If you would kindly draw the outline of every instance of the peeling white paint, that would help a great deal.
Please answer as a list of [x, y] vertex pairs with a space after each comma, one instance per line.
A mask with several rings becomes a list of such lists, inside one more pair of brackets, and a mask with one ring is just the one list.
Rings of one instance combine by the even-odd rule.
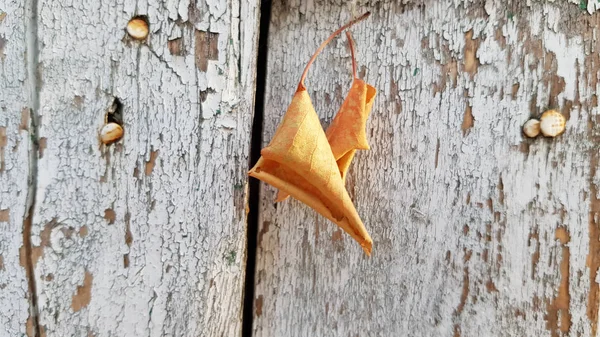
[[[255, 2], [218, 0], [196, 2], [196, 10], [188, 12], [190, 0], [141, 2], [121, 1], [114, 4], [45, 2], [40, 8], [40, 60], [43, 85], [40, 96], [43, 117], [39, 136], [47, 138], [47, 147], [39, 163], [38, 187], [32, 239], [34, 245], [45, 245], [35, 271], [38, 281], [40, 322], [47, 336], [157, 336], [240, 335], [246, 236], [246, 218], [243, 186], [246, 182], [254, 88], [259, 5]], [[109, 147], [101, 146], [97, 136], [113, 94], [122, 102], [125, 135], [122, 141]], [[195, 32], [197, 28], [219, 33], [218, 60], [208, 60], [208, 72], [196, 68]], [[122, 29], [133, 15], [148, 15], [151, 33], [145, 42], [130, 41]], [[72, 301], [87, 271], [93, 276], [90, 303], [77, 311], [72, 310]], [[180, 55], [171, 55], [167, 41], [181, 37], [183, 46]], [[46, 243], [43, 239], [44, 227], [54, 219], [57, 223]], [[105, 218], [106, 210], [114, 210], [114, 220]], [[73, 103], [75, 94], [84, 98], [79, 106]], [[87, 227], [87, 236], [79, 233], [83, 226]], [[245, 27], [241, 40], [238, 25]]]
[[543, 37], [547, 50], [553, 52], [557, 59], [557, 64], [558, 68], [556, 74], [564, 78], [565, 82], [565, 88], [564, 99], [573, 100], [575, 99], [577, 82], [577, 70], [577, 64], [582, 65], [584, 57], [582, 42], [580, 37], [576, 37], [569, 39], [563, 34], [559, 34], [546, 30]]
[[[371, 151], [358, 151], [346, 186], [374, 240], [373, 255], [368, 259], [347, 235], [337, 240], [335, 226], [295, 200], [273, 205], [275, 189], [263, 185], [257, 268], [255, 336], [581, 336], [592, 337], [591, 319], [587, 314], [591, 272], [586, 263], [590, 247], [589, 218], [590, 154], [595, 149], [587, 122], [598, 114], [597, 107], [590, 104], [592, 95], [600, 94], [599, 87], [587, 87], [584, 46], [595, 45], [596, 27], [590, 27], [586, 34], [565, 30], [564, 17], [585, 18], [587, 12], [566, 1], [519, 3], [490, 0], [483, 7], [480, 2], [456, 0], [451, 3], [440, 1], [410, 2], [403, 6], [391, 0], [358, 4], [358, 11], [371, 10], [372, 16], [352, 29], [358, 50], [359, 69], [379, 91], [367, 129]], [[269, 42], [269, 64], [265, 114], [265, 144], [271, 138], [284, 113], [306, 61], [324, 38], [350, 17], [350, 7], [317, 0], [310, 6], [294, 0], [274, 3]], [[316, 61], [306, 81], [317, 112], [327, 126], [351, 83], [350, 60], [343, 36], [331, 44]], [[557, 139], [523, 139], [521, 124], [551, 105], [570, 114], [566, 133]], [[560, 269], [568, 247], [568, 308], [549, 312], [563, 282]], [[470, 30], [477, 41], [476, 70], [472, 75], [464, 71], [466, 33]], [[559, 225], [567, 229], [571, 240], [563, 246], [555, 236]], [[474, 119], [472, 127], [462, 131], [467, 106]], [[560, 317], [570, 313], [570, 326], [565, 326]], [[557, 90], [561, 78], [565, 89]]]
[[23, 222], [26, 216], [27, 210], [30, 139], [29, 131], [20, 129], [24, 109], [27, 114], [30, 106], [29, 88], [31, 84], [28, 78], [27, 65], [25, 58], [27, 43], [25, 22], [27, 22], [25, 2], [0, 1], [0, 202], [0, 336], [21, 336], [25, 334], [30, 307], [28, 301], [29, 291], [25, 268], [20, 263], [20, 255], [23, 244]]
[[[582, 18], [600, 7], [592, 0], [581, 10], [579, 0], [518, 3], [466, 1], [357, 1], [342, 5], [328, 1], [275, 1], [271, 33], [264, 140], [268, 141], [285, 110], [305, 62], [324, 37], [350, 17], [351, 11], [373, 10], [372, 18], [352, 29], [358, 45], [360, 71], [380, 90], [368, 129], [372, 150], [358, 153], [348, 180], [349, 190], [375, 241], [374, 256], [367, 260], [347, 236], [334, 240], [334, 226], [293, 200], [273, 207], [274, 189], [264, 186], [257, 278], [256, 336], [391, 336], [409, 332], [415, 336], [499, 336], [550, 336], [563, 326], [548, 326], [548, 307], [559, 292], [564, 247], [569, 249], [568, 277], [570, 329], [562, 335], [592, 337], [587, 309], [590, 278], [600, 281], [586, 265], [589, 248], [588, 220], [590, 183], [598, 184], [600, 172], [591, 172], [589, 155], [594, 148], [587, 122], [599, 113], [589, 102], [600, 93], [600, 86], [588, 87], [584, 61], [595, 53], [596, 27], [587, 35], [565, 29], [564, 17]], [[198, 1], [190, 13], [190, 0], [137, 2], [122, 0], [114, 4], [45, 2], [40, 5], [41, 135], [48, 142], [40, 163], [32, 245], [44, 251], [35, 268], [42, 327], [47, 336], [156, 336], [239, 335], [245, 247], [245, 189], [253, 95], [258, 3], [221, 0]], [[4, 172], [0, 173], [0, 210], [9, 209], [9, 221], [0, 221], [0, 336], [23, 336], [28, 318], [27, 281], [19, 260], [27, 192], [29, 134], [18, 127], [28, 99], [23, 5], [6, 3], [0, 6], [7, 15], [0, 20], [0, 37], [8, 40], [0, 57], [0, 127], [6, 128], [7, 141], [3, 148]], [[350, 84], [350, 60], [343, 37], [322, 53], [307, 79], [317, 111], [326, 125]], [[520, 129], [523, 122], [552, 104], [570, 113], [566, 134], [554, 140], [523, 140]], [[113, 94], [124, 103], [125, 139], [107, 149], [100, 146], [97, 136]], [[217, 60], [209, 60], [206, 73], [196, 70], [194, 29], [219, 33]], [[123, 28], [133, 15], [148, 15], [152, 33], [144, 44], [127, 40]], [[93, 275], [90, 303], [75, 313], [70, 305], [87, 272]], [[478, 42], [476, 72], [472, 75], [463, 71], [466, 32]], [[183, 55], [171, 55], [166, 43], [177, 37], [183, 39]], [[569, 230], [570, 242], [562, 245], [554, 233], [559, 225]], [[461, 130], [467, 105], [475, 122], [469, 130]], [[555, 95], [550, 92], [561, 78], [565, 89]], [[105, 219], [105, 210], [114, 210], [116, 220]], [[80, 106], [74, 102], [75, 95], [84, 98]]]

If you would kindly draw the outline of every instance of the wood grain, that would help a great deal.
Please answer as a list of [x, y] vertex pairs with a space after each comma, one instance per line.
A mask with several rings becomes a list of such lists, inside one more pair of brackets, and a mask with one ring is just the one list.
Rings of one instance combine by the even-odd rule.
[[[255, 75], [258, 9], [256, 1], [137, 1], [124, 0], [112, 2], [77, 2], [39, 1], [39, 71], [41, 79], [39, 137], [44, 150], [39, 159], [37, 198], [32, 227], [32, 240], [41, 329], [44, 336], [234, 336], [240, 334], [245, 260], [246, 230], [245, 192]], [[110, 146], [103, 146], [97, 137], [115, 97], [120, 103], [125, 138]], [[150, 34], [145, 41], [135, 41], [127, 36], [125, 29], [128, 19], [138, 15], [145, 16], [150, 26]], [[210, 46], [199, 45], [198, 34], [209, 34]], [[204, 60], [202, 69], [197, 67], [196, 59]]]
[[34, 331], [33, 320], [30, 314], [30, 295], [26, 265], [27, 255], [24, 245], [24, 234], [25, 220], [28, 215], [28, 203], [32, 194], [29, 188], [28, 181], [30, 170], [30, 156], [32, 149], [29, 115], [31, 103], [32, 82], [29, 75], [29, 63], [27, 58], [29, 31], [29, 12], [26, 2], [0, 1], [0, 336], [23, 336]]
[[[598, 336], [600, 241], [598, 197], [598, 103], [600, 67], [598, 34], [600, 18], [593, 4], [581, 7], [568, 1], [428, 1], [383, 1], [357, 2], [354, 11], [371, 10], [371, 18], [352, 29], [357, 45], [360, 74], [379, 90], [367, 130], [371, 151], [358, 151], [346, 185], [374, 241], [372, 258], [365, 257], [358, 245], [329, 222], [295, 200], [274, 205], [275, 189], [263, 184], [258, 246], [254, 336]], [[306, 61], [323, 39], [352, 16], [352, 5], [321, 0], [311, 1], [274, 1], [270, 26], [264, 143], [270, 140], [290, 101]], [[337, 39], [321, 55], [308, 75], [307, 87], [325, 128], [341, 103], [351, 81], [350, 55], [344, 38]], [[568, 117], [566, 134], [554, 139], [524, 139], [520, 129], [526, 120], [550, 107], [556, 107]]]

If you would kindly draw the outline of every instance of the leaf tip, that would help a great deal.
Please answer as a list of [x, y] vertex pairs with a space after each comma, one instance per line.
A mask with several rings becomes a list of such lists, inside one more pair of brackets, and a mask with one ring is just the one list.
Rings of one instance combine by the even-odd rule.
[[361, 243], [361, 246], [363, 250], [369, 258], [371, 256], [372, 248], [372, 242], [369, 238], [369, 240], [365, 240], [365, 241]]

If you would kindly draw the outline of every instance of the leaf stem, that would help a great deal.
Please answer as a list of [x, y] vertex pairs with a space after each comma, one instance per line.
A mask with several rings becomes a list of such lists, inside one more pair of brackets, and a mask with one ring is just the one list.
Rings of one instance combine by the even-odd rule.
[[355, 52], [355, 46], [354, 41], [349, 31], [346, 31], [346, 34], [348, 41], [350, 49], [352, 61], [352, 65], [353, 75], [355, 79], [358, 79], [357, 72], [357, 68]]
[[370, 14], [370, 12], [366, 12], [366, 13], [357, 18], [353, 19], [341, 27], [330, 35], [319, 47], [315, 52], [309, 61], [305, 68], [300, 80], [297, 91], [307, 90], [304, 84], [304, 82], [310, 67], [317, 57], [327, 45], [329, 42], [343, 31], [355, 24], [367, 18]]

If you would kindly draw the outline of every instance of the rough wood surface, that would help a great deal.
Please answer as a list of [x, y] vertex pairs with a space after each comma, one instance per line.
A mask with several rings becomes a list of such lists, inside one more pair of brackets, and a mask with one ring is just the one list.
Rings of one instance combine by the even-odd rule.
[[[349, 236], [296, 200], [274, 205], [275, 189], [263, 185], [258, 247], [254, 331], [260, 336], [598, 336], [600, 243], [598, 141], [600, 137], [598, 102], [600, 16], [593, 7], [562, 1], [426, 1], [403, 4], [388, 0], [357, 4], [355, 11], [372, 10], [371, 18], [353, 28], [361, 74], [379, 90], [367, 130], [372, 150], [358, 152], [348, 179], [348, 189], [374, 241], [372, 258], [367, 258]], [[351, 16], [351, 6], [330, 1], [273, 1], [269, 41], [269, 59], [265, 106], [265, 144], [272, 136], [292, 96], [306, 61], [321, 41]], [[320, 57], [308, 75], [308, 89], [325, 127], [330, 121], [351, 82], [350, 60], [345, 38], [338, 38]], [[523, 139], [521, 124], [549, 107], [556, 107], [568, 117], [566, 133], [557, 139]]]
[[[41, 80], [40, 105], [38, 188], [32, 228], [33, 262], [36, 276], [40, 331], [47, 336], [234, 336], [240, 333], [244, 275], [246, 232], [245, 190], [255, 75], [258, 6], [255, 1], [242, 0], [174, 1], [122, 1], [70, 1], [40, 1], [38, 11], [39, 72]], [[121, 141], [108, 147], [100, 144], [98, 136], [114, 97], [120, 99], [125, 135]], [[124, 32], [128, 20], [137, 15], [146, 15], [150, 25], [150, 34], [146, 41], [134, 41]]]
[[0, 1], [0, 336], [23, 336], [32, 327], [29, 312], [30, 306], [28, 302], [29, 295], [26, 266], [24, 263], [26, 256], [23, 244], [24, 220], [27, 216], [27, 207], [29, 194], [28, 181], [31, 143], [29, 134], [30, 82], [28, 74], [28, 63], [26, 57], [28, 29], [27, 9], [23, 1], [8, 1]]

